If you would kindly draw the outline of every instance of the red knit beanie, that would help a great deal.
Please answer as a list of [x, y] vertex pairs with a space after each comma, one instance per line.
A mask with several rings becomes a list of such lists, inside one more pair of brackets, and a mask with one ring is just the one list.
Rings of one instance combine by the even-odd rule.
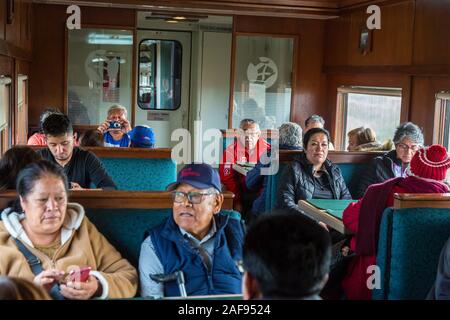
[[413, 175], [423, 178], [436, 180], [438, 181], [442, 181], [445, 179], [447, 170], [450, 166], [450, 160], [446, 148], [440, 145], [431, 145], [431, 146], [422, 148], [417, 151], [413, 157], [410, 163], [410, 170]]

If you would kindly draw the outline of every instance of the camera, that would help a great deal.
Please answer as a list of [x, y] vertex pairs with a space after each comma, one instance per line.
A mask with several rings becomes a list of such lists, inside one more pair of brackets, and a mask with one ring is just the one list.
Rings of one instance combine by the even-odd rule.
[[113, 121], [109, 123], [109, 129], [121, 129], [121, 125], [120, 123], [116, 121]]

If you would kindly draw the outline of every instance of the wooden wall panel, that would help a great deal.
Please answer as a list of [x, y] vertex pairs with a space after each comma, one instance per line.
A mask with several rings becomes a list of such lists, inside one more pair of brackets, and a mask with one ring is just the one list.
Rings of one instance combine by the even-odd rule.
[[6, 30], [5, 40], [10, 43], [16, 46], [19, 46], [20, 40], [20, 25], [21, 19], [20, 15], [21, 9], [21, 1], [19, 0], [14, 0], [14, 7], [15, 11], [14, 18], [11, 24], [6, 24], [5, 30]]
[[13, 74], [13, 59], [10, 58], [5, 56], [0, 55], [0, 75], [9, 76], [11, 77]]
[[435, 94], [441, 91], [450, 91], [450, 75], [447, 77], [414, 77], [412, 85], [411, 119], [410, 120], [422, 127], [424, 134], [425, 144], [431, 144], [433, 141], [433, 132], [435, 105]]
[[[65, 44], [66, 28], [65, 24], [68, 16], [66, 13], [66, 6], [54, 5], [33, 4], [33, 61], [30, 78], [30, 98], [29, 121], [29, 126], [37, 126], [40, 114], [46, 107], [57, 107], [63, 109], [64, 103], [65, 63]], [[81, 15], [82, 25], [105, 27], [110, 26], [115, 26], [134, 27], [134, 10], [105, 8], [81, 7]]]
[[331, 120], [325, 112], [324, 104], [326, 80], [322, 72], [322, 68], [324, 40], [325, 22], [316, 20], [289, 19], [260, 17], [238, 16], [234, 19], [236, 32], [253, 33], [291, 35], [298, 36], [297, 60], [296, 78], [293, 100], [294, 104], [291, 116], [291, 120], [298, 123], [303, 127], [303, 123], [306, 118], [312, 114], [316, 113], [324, 115], [326, 122]]
[[416, 0], [416, 6], [414, 48], [414, 64], [419, 65], [450, 65], [450, 42], [449, 38], [450, 26], [450, 0], [444, 0], [434, 1], [426, 0]]
[[0, 40], [4, 40], [5, 38], [6, 17], [6, 1], [0, 1]]
[[366, 6], [360, 9], [355, 11], [348, 12], [338, 19], [328, 21], [326, 27], [326, 49], [324, 63], [327, 66], [344, 66], [349, 65], [353, 66], [394, 65], [410, 65], [412, 61], [413, 32], [414, 20], [414, 0], [409, 0], [402, 2], [381, 6], [381, 30], [372, 30], [372, 51], [365, 55], [361, 54], [359, 50], [359, 39], [361, 30], [366, 24], [366, 20], [369, 15], [365, 13]]

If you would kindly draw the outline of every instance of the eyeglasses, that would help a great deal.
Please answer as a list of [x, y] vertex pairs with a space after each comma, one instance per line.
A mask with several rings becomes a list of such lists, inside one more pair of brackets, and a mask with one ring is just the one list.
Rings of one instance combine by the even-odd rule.
[[260, 131], [248, 130], [239, 129], [239, 135], [243, 136], [254, 137], [258, 136], [260, 133]]
[[204, 196], [212, 195], [217, 193], [210, 192], [208, 193], [192, 192], [184, 193], [186, 192], [177, 191], [173, 191], [172, 194], [172, 198], [175, 203], [181, 203], [185, 202], [187, 198], [190, 203], [194, 204], [198, 204], [202, 202]]
[[421, 147], [418, 145], [413, 145], [409, 146], [405, 144], [401, 143], [398, 143], [397, 146], [398, 147], [403, 151], [407, 151], [411, 150], [411, 151], [415, 152]]

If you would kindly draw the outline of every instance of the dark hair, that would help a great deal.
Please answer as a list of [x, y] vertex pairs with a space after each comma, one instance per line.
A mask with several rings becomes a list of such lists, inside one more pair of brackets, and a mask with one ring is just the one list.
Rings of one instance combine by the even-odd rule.
[[17, 193], [22, 197], [26, 197], [30, 193], [34, 186], [37, 181], [44, 176], [51, 175], [56, 177], [62, 180], [66, 191], [68, 191], [68, 180], [66, 175], [63, 170], [63, 168], [49, 161], [45, 160], [39, 160], [28, 165], [22, 170], [20, 172], [17, 178], [17, 182], [16, 187]]
[[41, 158], [34, 150], [28, 147], [22, 146], [17, 146], [19, 147], [14, 147], [5, 152], [3, 156], [0, 161], [0, 190], [11, 189], [15, 189], [17, 176], [21, 170], [29, 164], [36, 161], [40, 160]]
[[39, 128], [42, 133], [43, 133], [43, 124], [45, 120], [46, 120], [48, 116], [55, 113], [58, 114], [63, 114], [58, 110], [60, 109], [54, 108], [46, 108], [41, 114], [39, 120]]
[[241, 129], [246, 125], [251, 125], [255, 124], [260, 125], [254, 120], [249, 118], [244, 118], [246, 119], [242, 119], [240, 122], [239, 128], [241, 128]]
[[246, 235], [243, 250], [243, 261], [244, 269], [256, 279], [264, 298], [301, 298], [320, 293], [325, 278], [329, 271], [331, 254], [331, 241], [328, 232], [314, 221], [301, 215], [295, 210], [287, 209], [273, 214], [264, 216], [251, 225]]
[[104, 145], [103, 138], [103, 134], [99, 132], [99, 131], [95, 129], [91, 129], [83, 133], [80, 137], [79, 142], [79, 146], [84, 147], [90, 147], [88, 146], [97, 147], [103, 147]]
[[318, 122], [322, 124], [323, 126], [325, 123], [325, 122], [323, 118], [320, 116], [315, 114], [313, 115], [312, 115], [305, 120], [305, 128], [307, 127], [310, 122]]
[[312, 128], [306, 132], [303, 137], [303, 148], [306, 150], [309, 141], [314, 134], [321, 133], [326, 135], [327, 137], [328, 143], [330, 143], [330, 136], [329, 132], [325, 129], [321, 128]]
[[46, 118], [43, 124], [43, 133], [46, 135], [56, 136], [60, 136], [65, 134], [69, 134], [69, 135], [73, 134], [73, 128], [71, 123], [69, 119], [66, 115], [57, 113], [53, 113]]

